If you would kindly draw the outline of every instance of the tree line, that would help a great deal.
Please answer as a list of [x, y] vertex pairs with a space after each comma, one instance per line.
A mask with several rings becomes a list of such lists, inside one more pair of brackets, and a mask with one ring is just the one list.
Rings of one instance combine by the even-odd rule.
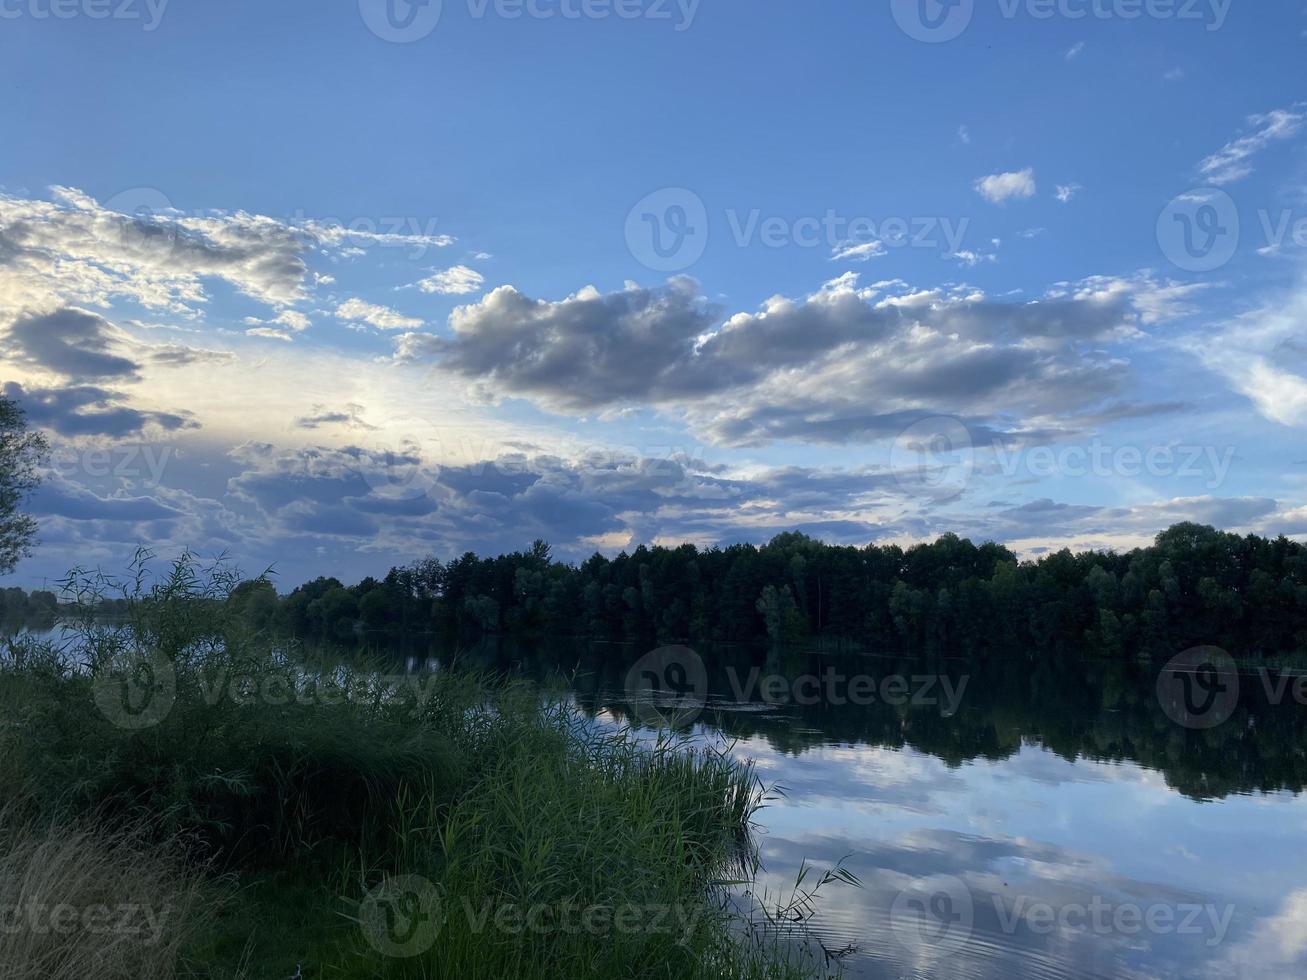
[[892, 649], [972, 655], [992, 650], [1024, 651], [1032, 656], [1087, 651], [1110, 656], [1169, 655], [1194, 645], [1221, 645], [1237, 656], [1290, 652], [1307, 647], [1307, 548], [1289, 539], [1227, 533], [1185, 522], [1160, 533], [1152, 545], [1125, 553], [1063, 550], [1026, 562], [998, 543], [977, 544], [953, 534], [905, 549], [897, 545], [835, 546], [798, 533], [782, 533], [761, 547], [746, 543], [720, 548], [642, 546], [611, 558], [597, 554], [577, 565], [556, 561], [542, 540], [523, 551], [488, 558], [469, 553], [446, 563], [432, 557], [348, 587], [335, 578], [318, 578], [281, 597], [267, 579], [243, 583], [232, 597], [257, 623], [308, 639], [347, 640], [367, 630], [429, 631], [464, 639], [493, 635], [524, 637], [573, 636], [641, 644], [678, 642], [804, 644], [823, 649]]

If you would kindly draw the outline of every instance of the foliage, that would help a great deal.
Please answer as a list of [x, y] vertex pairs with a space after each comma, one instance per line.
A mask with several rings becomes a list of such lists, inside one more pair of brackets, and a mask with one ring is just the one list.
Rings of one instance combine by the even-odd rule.
[[30, 553], [30, 545], [37, 529], [35, 520], [19, 510], [39, 481], [39, 468], [47, 456], [48, 448], [45, 438], [41, 434], [27, 430], [24, 412], [13, 402], [0, 395], [0, 576], [11, 572], [19, 560]]
[[433, 559], [348, 587], [334, 579], [316, 579], [279, 600], [266, 596], [262, 622], [302, 639], [349, 639], [365, 627], [431, 631], [456, 637], [565, 635], [646, 644], [673, 642], [811, 643], [823, 647], [938, 651], [964, 655], [1019, 650], [1032, 659], [1088, 651], [1117, 656], [1172, 654], [1190, 646], [1213, 643], [1241, 656], [1298, 650], [1307, 644], [1307, 549], [1294, 541], [1223, 533], [1206, 526], [1182, 523], [1158, 535], [1153, 545], [1126, 553], [1060, 551], [1026, 563], [998, 544], [977, 544], [950, 534], [926, 545], [845, 547], [827, 545], [796, 533], [781, 534], [762, 547], [745, 544], [702, 550], [694, 546], [639, 548], [611, 559], [597, 554], [577, 566], [553, 561], [542, 541], [524, 551], [486, 559], [469, 553], [446, 564]]
[[[751, 937], [728, 898], [731, 883], [756, 871], [750, 820], [765, 798], [753, 772], [725, 756], [662, 738], [653, 744], [591, 723], [537, 685], [457, 672], [397, 679], [380, 663], [309, 660], [254, 624], [266, 611], [267, 587], [244, 582], [223, 562], [205, 566], [186, 554], [156, 576], [151, 556], [142, 552], [124, 581], [75, 571], [64, 584], [73, 636], [62, 648], [30, 642], [0, 658], [0, 792], [24, 817], [63, 832], [90, 826], [103, 852], [86, 858], [110, 863], [122, 834], [161, 861], [185, 861], [159, 888], [203, 874], [213, 914], [195, 911], [180, 933], [188, 947], [169, 946], [179, 976], [196, 977], [629, 977], [795, 978], [820, 975], [825, 959], [764, 931]], [[686, 930], [578, 933], [475, 928], [462, 910], [563, 903], [585, 906], [661, 905], [691, 913]], [[438, 887], [448, 912], [439, 940], [409, 960], [385, 955], [359, 927], [369, 896], [401, 876], [416, 875]], [[143, 728], [124, 724], [119, 704], [164, 706]], [[123, 616], [110, 622], [92, 612], [113, 596]], [[156, 964], [140, 969], [143, 977], [172, 975]], [[106, 691], [123, 698], [106, 706]]]

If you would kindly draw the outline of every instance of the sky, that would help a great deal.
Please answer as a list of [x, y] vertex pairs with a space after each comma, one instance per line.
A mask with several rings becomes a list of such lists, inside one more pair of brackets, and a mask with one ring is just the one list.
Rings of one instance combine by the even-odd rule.
[[52, 441], [51, 467], [29, 506], [41, 524], [38, 550], [1, 584], [42, 585], [75, 566], [122, 571], [136, 547], [229, 558], [251, 575], [272, 567], [282, 589], [322, 574], [352, 582], [422, 557], [512, 551], [543, 537], [567, 560], [649, 544], [760, 542], [793, 528], [842, 544], [922, 542], [946, 532], [1005, 543], [1028, 559], [1062, 547], [1131, 549], [1183, 519], [1245, 533], [1307, 535], [1307, 5], [1301, 0], [882, 0], [856, 4], [705, 0], [284, 0], [0, 0], [0, 387]]

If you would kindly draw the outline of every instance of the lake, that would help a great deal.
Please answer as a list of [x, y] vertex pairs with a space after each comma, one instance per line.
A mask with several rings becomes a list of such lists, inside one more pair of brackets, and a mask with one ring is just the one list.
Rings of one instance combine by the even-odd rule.
[[772, 901], [789, 897], [801, 866], [844, 867], [861, 885], [832, 884], [819, 893], [809, 932], [851, 978], [1283, 978], [1307, 974], [1307, 674], [1281, 665], [1230, 661], [1218, 651], [1156, 665], [1067, 659], [1052, 665], [1016, 656], [981, 661], [897, 655], [821, 655], [799, 651], [663, 648], [653, 653], [607, 644], [488, 642], [454, 655], [420, 638], [374, 645], [404, 658], [411, 672], [450, 663], [549, 682], [595, 724], [652, 733], [671, 723], [696, 743], [720, 747], [755, 764], [772, 797], [757, 818], [762, 871], [758, 884]]
[[862, 881], [821, 890], [813, 935], [857, 978], [1307, 977], [1307, 715], [1299, 673], [1259, 665], [1239, 665], [1209, 717], [1187, 717], [1168, 692], [1172, 680], [1164, 666], [1075, 661], [1051, 667], [1013, 658], [980, 664], [891, 656], [834, 657], [758, 652], [713, 652], [700, 680], [678, 652], [656, 658], [650, 675], [680, 677], [661, 691], [630, 679], [637, 652], [616, 647], [564, 645], [528, 649], [499, 646], [471, 652], [464, 659], [481, 666], [542, 676], [559, 669], [570, 676], [570, 698], [597, 722], [649, 727], [662, 717], [687, 723], [689, 735], [754, 761], [765, 781], [781, 790], [757, 818], [764, 873], [760, 882], [775, 896], [788, 896], [803, 861], [822, 867], [839, 863]]

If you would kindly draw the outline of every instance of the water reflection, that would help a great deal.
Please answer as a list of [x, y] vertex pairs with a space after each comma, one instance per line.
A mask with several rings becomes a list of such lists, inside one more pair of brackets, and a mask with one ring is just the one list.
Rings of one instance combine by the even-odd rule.
[[[1157, 665], [1080, 663], [1052, 666], [996, 660], [981, 664], [890, 657], [851, 662], [775, 653], [733, 651], [710, 656], [710, 698], [695, 733], [734, 742], [733, 752], [756, 761], [764, 777], [787, 791], [762, 813], [763, 884], [779, 895], [787, 893], [802, 862], [848, 867], [864, 884], [825, 893], [815, 930], [827, 949], [854, 948], [843, 964], [850, 977], [992, 978], [1189, 977], [1238, 978], [1307, 977], [1307, 798], [1299, 795], [1307, 778], [1307, 709], [1293, 702], [1273, 703], [1251, 674], [1232, 718], [1209, 731], [1185, 730], [1167, 716], [1156, 697]], [[937, 704], [770, 704], [757, 695], [741, 702], [738, 679], [755, 666], [790, 678], [832, 667], [880, 676], [939, 673], [966, 692], [954, 713]], [[623, 686], [632, 652], [601, 647], [489, 645], [461, 655], [469, 664], [545, 677], [564, 671], [578, 706], [595, 719], [639, 724]]]

